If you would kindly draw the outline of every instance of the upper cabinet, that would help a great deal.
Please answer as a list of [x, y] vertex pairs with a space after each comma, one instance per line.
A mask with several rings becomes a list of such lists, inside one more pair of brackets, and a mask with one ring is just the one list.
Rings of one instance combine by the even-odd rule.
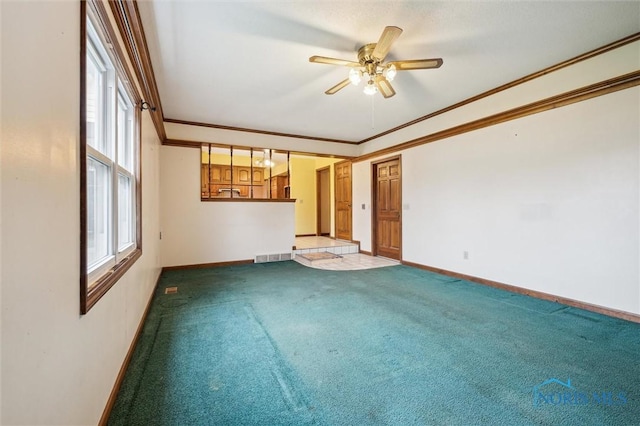
[[[252, 197], [255, 198], [263, 198], [265, 193], [264, 168], [253, 167], [253, 176], [251, 167], [243, 166], [235, 166], [215, 164], [202, 164], [201, 169], [201, 198], [228, 198], [232, 196], [242, 198]], [[209, 170], [209, 179], [207, 179], [207, 170]]]

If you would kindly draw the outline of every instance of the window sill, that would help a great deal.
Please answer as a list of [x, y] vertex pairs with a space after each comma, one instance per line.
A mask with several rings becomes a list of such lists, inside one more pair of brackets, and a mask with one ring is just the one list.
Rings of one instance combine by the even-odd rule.
[[[81, 314], [86, 314], [107, 292], [127, 271], [142, 255], [142, 250], [138, 248], [133, 251], [124, 259], [103, 274], [86, 292], [82, 292], [81, 303]], [[81, 286], [87, 289], [86, 274], [84, 280], [81, 280]]]
[[201, 198], [201, 202], [268, 202], [266, 203], [274, 202], [295, 203], [297, 199], [273, 199], [251, 198], [231, 198], [221, 197], [219, 198]]

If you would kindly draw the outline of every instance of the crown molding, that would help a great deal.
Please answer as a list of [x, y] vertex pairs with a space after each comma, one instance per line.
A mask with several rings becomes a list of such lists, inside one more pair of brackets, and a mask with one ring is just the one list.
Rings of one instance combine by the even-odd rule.
[[345, 144], [356, 145], [360, 142], [354, 141], [350, 141], [339, 139], [334, 139], [285, 133], [270, 131], [237, 127], [215, 124], [206, 123], [166, 118], [163, 120], [168, 123], [180, 124], [194, 126], [212, 128], [216, 129], [261, 134], [272, 136], [285, 137], [317, 141], [338, 143]]
[[442, 114], [464, 106], [471, 103], [509, 89], [516, 86], [561, 69], [616, 49], [630, 43], [640, 40], [640, 32], [638, 32], [598, 48], [582, 54], [521, 78], [474, 96], [442, 109], [415, 119], [411, 121], [377, 134], [359, 141], [358, 144], [362, 144], [403, 129], [410, 126]]
[[397, 152], [458, 135], [538, 113], [568, 105], [629, 88], [640, 85], [640, 70], [639, 70], [554, 96], [466, 123], [427, 135], [364, 155], [357, 157], [353, 161], [358, 162]]

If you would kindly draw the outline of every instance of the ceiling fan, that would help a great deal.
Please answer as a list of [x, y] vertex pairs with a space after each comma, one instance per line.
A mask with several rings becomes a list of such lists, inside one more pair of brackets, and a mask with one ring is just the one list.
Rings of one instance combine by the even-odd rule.
[[379, 91], [386, 99], [395, 95], [395, 91], [390, 83], [394, 78], [397, 71], [439, 68], [443, 63], [442, 58], [392, 61], [384, 63], [385, 58], [389, 52], [392, 45], [402, 32], [401, 28], [394, 26], [386, 26], [377, 43], [366, 44], [358, 50], [358, 62], [320, 56], [313, 56], [309, 58], [309, 62], [350, 67], [349, 77], [326, 91], [326, 95], [332, 95], [350, 84], [358, 85], [363, 78], [367, 81], [363, 92], [371, 96]]

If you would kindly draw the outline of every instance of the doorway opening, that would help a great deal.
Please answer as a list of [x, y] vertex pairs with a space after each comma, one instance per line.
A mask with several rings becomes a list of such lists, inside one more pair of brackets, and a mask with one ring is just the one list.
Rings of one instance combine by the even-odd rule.
[[330, 166], [329, 166], [316, 170], [316, 196], [317, 212], [316, 216], [317, 220], [316, 236], [329, 236], [331, 232], [331, 199], [330, 176]]

